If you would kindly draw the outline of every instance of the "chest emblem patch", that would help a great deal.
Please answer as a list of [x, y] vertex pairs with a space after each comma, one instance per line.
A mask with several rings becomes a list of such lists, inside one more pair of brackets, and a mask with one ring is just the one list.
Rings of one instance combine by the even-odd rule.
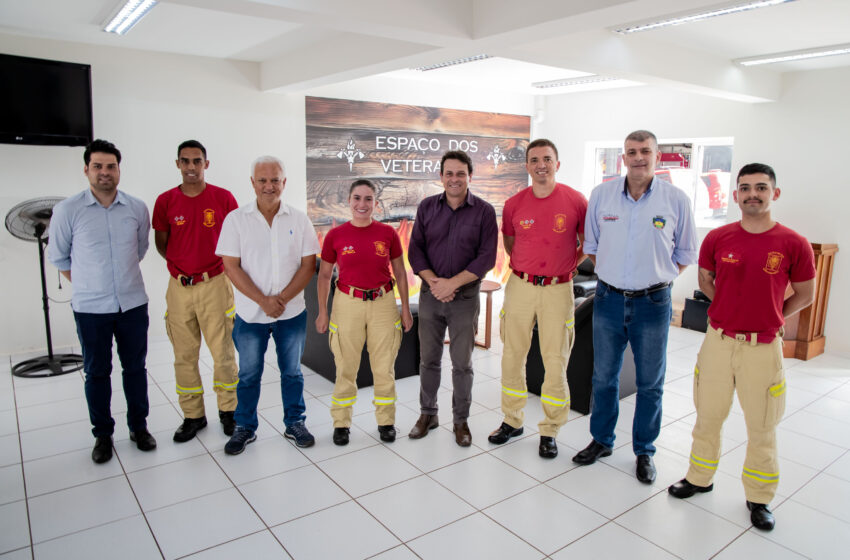
[[653, 226], [657, 229], [662, 229], [664, 228], [666, 224], [666, 220], [664, 217], [660, 216], [656, 216], [652, 218], [652, 222]]
[[203, 212], [203, 222], [202, 222], [204, 226], [210, 228], [216, 225], [215, 218], [215, 211], [212, 209], [205, 209]]
[[615, 222], [619, 220], [619, 216], [614, 214], [604, 214], [601, 219], [605, 222]]
[[741, 255], [738, 253], [730, 251], [721, 255], [720, 260], [725, 263], [734, 264], [738, 264], [741, 260]]
[[554, 222], [553, 231], [558, 233], [562, 233], [566, 231], [566, 214], [556, 214], [554, 217]]
[[520, 220], [519, 222], [519, 226], [526, 230], [530, 229], [533, 225], [534, 223], [534, 219], [527, 219], [525, 220]]
[[341, 255], [344, 255], [355, 254], [355, 250], [353, 246], [349, 245], [350, 246], [345, 246], [342, 248]]
[[388, 256], [388, 248], [386, 243], [382, 241], [375, 241], [374, 243], [375, 249], [375, 253], [377, 256], [384, 257]]
[[179, 215], [174, 217], [174, 224], [177, 226], [182, 226], [186, 223], [186, 219], [183, 215]]
[[766, 263], [763, 269], [766, 273], [771, 274], [777, 274], [780, 270], [780, 266], [784, 257], [782, 253], [774, 251], [767, 253], [767, 258]]

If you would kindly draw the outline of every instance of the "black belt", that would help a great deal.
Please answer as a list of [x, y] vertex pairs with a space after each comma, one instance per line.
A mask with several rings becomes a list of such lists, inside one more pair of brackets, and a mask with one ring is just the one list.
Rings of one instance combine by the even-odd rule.
[[572, 279], [573, 275], [572, 273], [558, 276], [548, 276], [532, 275], [512, 269], [512, 272], [517, 276], [536, 286], [547, 286], [553, 284], [562, 284], [568, 282]]
[[393, 289], [394, 284], [394, 280], [390, 279], [386, 284], [378, 288], [371, 290], [361, 290], [361, 289], [345, 285], [337, 282], [337, 287], [340, 291], [357, 299], [361, 299], [364, 301], [372, 301], [386, 293], [390, 293]]
[[642, 297], [652, 293], [667, 289], [671, 284], [670, 282], [662, 282], [641, 290], [624, 290], [611, 285], [601, 280], [597, 280], [602, 284], [608, 288], [612, 292], [623, 295], [625, 297], [629, 298]]

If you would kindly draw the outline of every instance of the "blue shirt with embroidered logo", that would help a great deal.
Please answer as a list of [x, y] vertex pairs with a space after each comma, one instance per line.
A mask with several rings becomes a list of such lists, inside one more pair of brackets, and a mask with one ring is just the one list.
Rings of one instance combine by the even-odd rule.
[[696, 265], [698, 257], [698, 243], [691, 201], [684, 191], [665, 181], [654, 177], [647, 191], [637, 201], [627, 192], [625, 176], [596, 186], [591, 194], [586, 217], [584, 253], [597, 256], [595, 272], [606, 284], [625, 290], [639, 290], [661, 283], [673, 281], [679, 274], [678, 265]]
[[54, 207], [49, 229], [48, 260], [61, 271], [70, 270], [73, 287], [71, 306], [75, 312], [101, 314], [131, 310], [148, 302], [139, 264], [149, 247], [150, 216], [144, 201], [119, 191], [110, 207], [102, 207], [89, 188], [62, 201]]

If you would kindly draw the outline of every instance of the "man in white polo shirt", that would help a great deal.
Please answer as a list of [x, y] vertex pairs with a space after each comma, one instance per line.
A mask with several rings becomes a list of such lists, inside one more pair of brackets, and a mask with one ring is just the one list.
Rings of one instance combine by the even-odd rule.
[[237, 387], [236, 430], [225, 447], [225, 452], [234, 455], [242, 452], [248, 443], [255, 441], [258, 424], [257, 409], [265, 355], [270, 335], [274, 338], [281, 378], [281, 392], [284, 410], [285, 436], [300, 447], [310, 447], [316, 442], [305, 426], [305, 405], [303, 397], [303, 378], [300, 366], [306, 334], [306, 311], [303, 290], [314, 273], [316, 255], [321, 250], [316, 235], [308, 216], [280, 201], [286, 181], [284, 164], [273, 156], [262, 156], [253, 162], [251, 181], [256, 194], [256, 201], [231, 212], [224, 221], [215, 254], [222, 257], [226, 274], [237, 290], [235, 295], [236, 315], [233, 332], [233, 338], [239, 357], [239, 381]]

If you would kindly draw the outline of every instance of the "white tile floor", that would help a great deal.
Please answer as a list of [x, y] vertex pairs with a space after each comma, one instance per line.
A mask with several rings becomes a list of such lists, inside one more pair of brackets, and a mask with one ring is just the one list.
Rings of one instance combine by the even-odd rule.
[[[308, 425], [319, 440], [313, 449], [300, 450], [282, 437], [282, 413], [273, 358], [269, 360], [261, 401], [259, 439], [235, 458], [221, 452], [226, 439], [216, 421], [189, 443], [176, 444], [170, 439], [181, 418], [173, 388], [170, 344], [164, 339], [151, 341], [149, 355], [151, 414], [148, 421], [160, 444], [156, 451], [142, 454], [128, 439], [120, 383], [115, 383], [116, 458], [104, 465], [93, 464], [81, 373], [34, 381], [11, 377], [8, 368], [22, 356], [3, 357], [0, 377], [0, 558], [207, 558], [386, 558], [517, 558], [847, 558], [850, 547], [850, 359], [826, 355], [807, 362], [787, 359], [788, 411], [779, 431], [782, 478], [774, 505], [778, 529], [768, 534], [750, 528], [739, 476], [747, 437], [740, 409], [735, 404], [724, 435], [724, 453], [713, 492], [683, 502], [667, 496], [666, 486], [685, 475], [694, 415], [690, 375], [702, 334], [671, 328], [663, 427], [656, 456], [659, 480], [649, 487], [636, 481], [629, 432], [635, 397], [623, 399], [615, 453], [592, 467], [576, 468], [569, 458], [590, 441], [587, 417], [572, 412], [558, 439], [561, 456], [552, 461], [538, 458], [536, 422], [541, 418], [539, 397], [528, 399], [526, 435], [501, 447], [489, 444], [485, 436], [499, 424], [499, 345], [475, 352], [476, 376], [471, 420], [473, 447], [457, 448], [451, 430], [449, 375], [440, 396], [442, 426], [420, 441], [405, 437], [418, 415], [418, 376], [398, 381], [398, 425], [400, 437], [393, 445], [380, 443], [370, 407], [371, 389], [360, 392], [350, 446], [334, 447], [328, 405], [333, 384], [305, 370]], [[212, 385], [207, 355], [203, 365], [206, 386]], [[215, 411], [214, 396], [207, 394], [208, 410]]]

